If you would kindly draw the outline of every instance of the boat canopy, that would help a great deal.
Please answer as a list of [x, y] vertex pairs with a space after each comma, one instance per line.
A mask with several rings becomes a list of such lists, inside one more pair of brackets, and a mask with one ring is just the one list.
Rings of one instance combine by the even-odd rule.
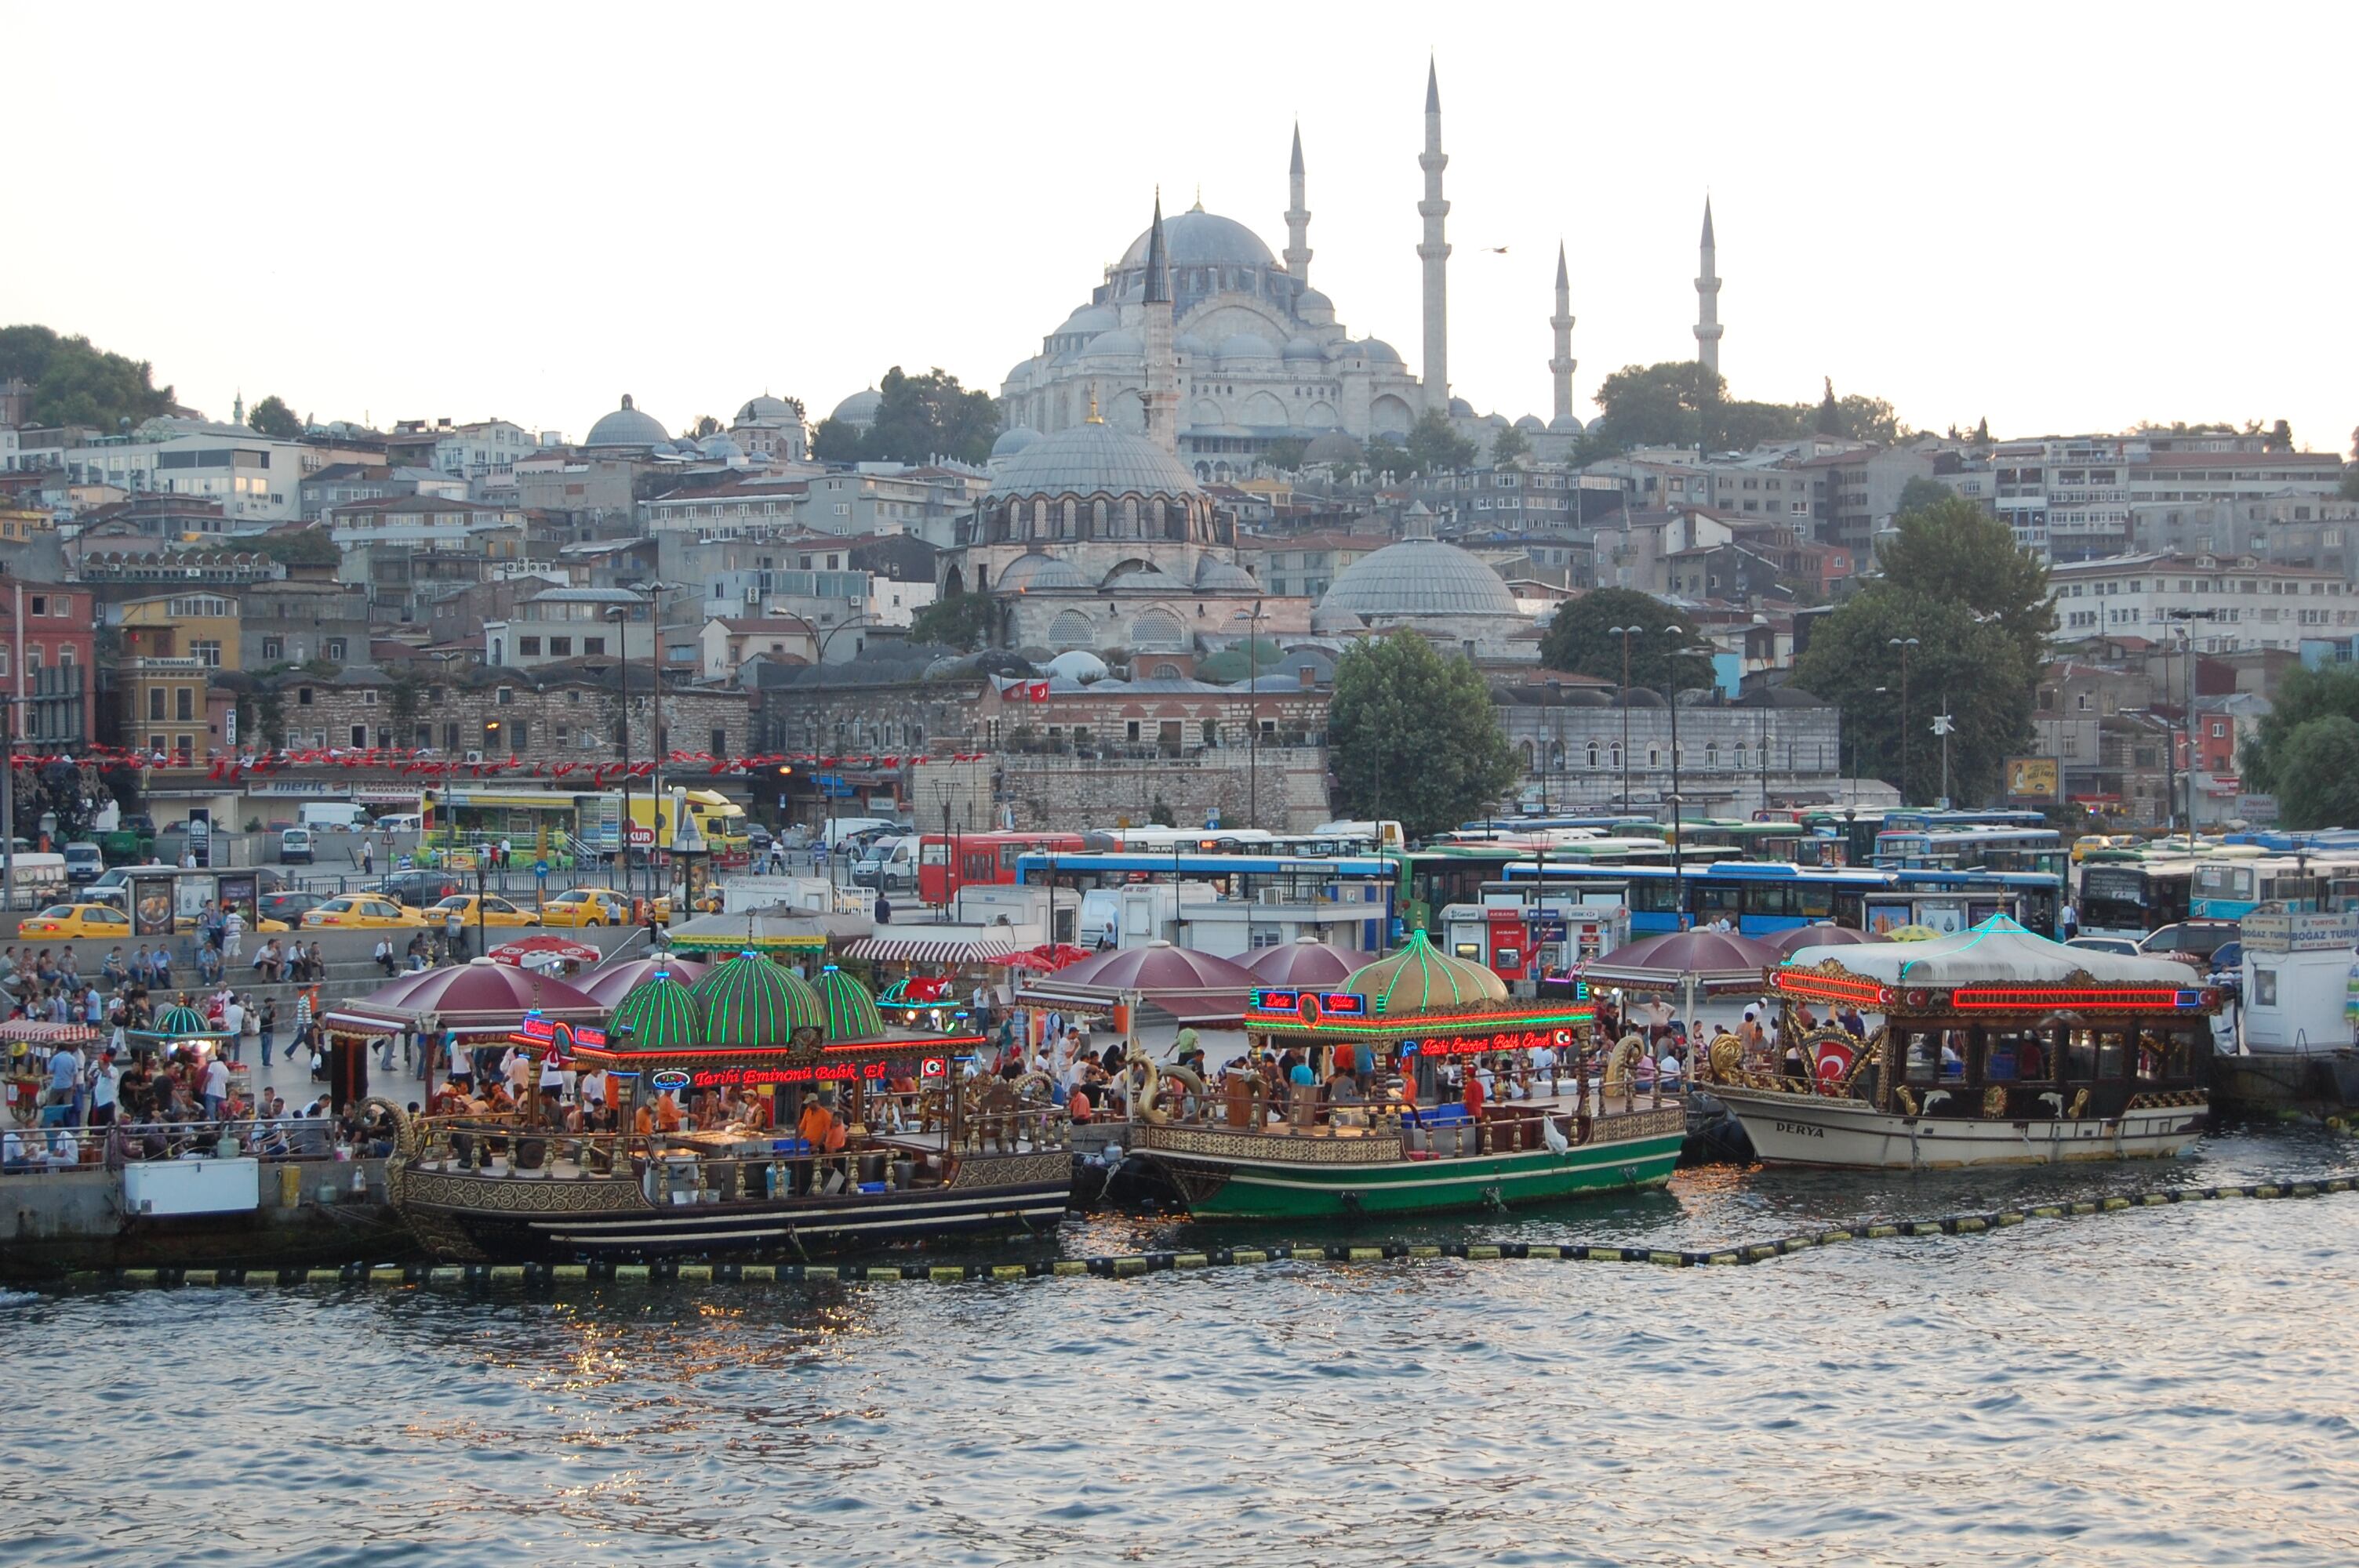
[[1786, 969], [1809, 969], [1830, 961], [1854, 976], [1888, 985], [1937, 988], [1997, 983], [2060, 986], [2079, 977], [2101, 985], [2185, 987], [2201, 982], [2186, 966], [2173, 959], [2126, 956], [2057, 943], [2032, 933], [2007, 916], [1995, 915], [1965, 932], [1932, 940], [1907, 943], [1804, 946], [1788, 955]]

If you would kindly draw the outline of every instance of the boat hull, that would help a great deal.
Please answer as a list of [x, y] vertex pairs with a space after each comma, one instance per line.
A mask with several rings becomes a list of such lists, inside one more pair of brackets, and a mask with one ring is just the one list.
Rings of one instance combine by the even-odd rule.
[[1741, 1120], [1759, 1157], [1767, 1163], [1876, 1169], [1937, 1169], [2175, 1157], [2195, 1141], [2209, 1113], [2206, 1102], [2129, 1107], [2118, 1117], [2014, 1120], [1885, 1112], [1862, 1100], [1717, 1086], [1713, 1090]]
[[1071, 1158], [1061, 1151], [973, 1159], [962, 1163], [951, 1185], [788, 1198], [658, 1204], [640, 1182], [625, 1178], [543, 1179], [419, 1168], [397, 1160], [388, 1167], [388, 1191], [413, 1233], [436, 1257], [455, 1261], [527, 1260], [698, 1255], [807, 1255], [884, 1243], [956, 1236], [1027, 1234], [1052, 1229], [1066, 1214], [1071, 1184]]
[[1371, 1146], [1380, 1157], [1360, 1158], [1368, 1149], [1326, 1140], [1298, 1140], [1196, 1127], [1139, 1128], [1136, 1152], [1163, 1171], [1198, 1220], [1344, 1219], [1367, 1216], [1431, 1213], [1554, 1201], [1590, 1194], [1661, 1185], [1669, 1180], [1685, 1137], [1685, 1112], [1676, 1107], [1619, 1119], [1613, 1133], [1560, 1153], [1545, 1149], [1419, 1160], [1400, 1155], [1389, 1140]]

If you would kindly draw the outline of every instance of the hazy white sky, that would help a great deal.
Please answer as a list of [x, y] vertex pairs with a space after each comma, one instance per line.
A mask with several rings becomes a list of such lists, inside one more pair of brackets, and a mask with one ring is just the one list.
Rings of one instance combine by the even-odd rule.
[[801, 395], [816, 418], [892, 364], [941, 365], [994, 392], [1145, 225], [1154, 189], [1242, 221], [1282, 249], [1288, 129], [1299, 115], [1309, 167], [1313, 278], [1348, 326], [1419, 359], [1418, 155], [1427, 49], [1438, 57], [1449, 154], [1452, 384], [1482, 411], [1549, 414], [1549, 313], [1557, 240], [1571, 247], [1578, 409], [1612, 368], [1691, 354], [1697, 228], [1707, 187], [1717, 214], [1724, 370], [1735, 396], [1799, 401], [1835, 387], [1883, 395], [1922, 428], [1987, 418], [1998, 435], [2121, 428], [2141, 419], [2289, 419], [2303, 446], [2347, 449], [2353, 428], [2348, 70], [2359, 25], [2354, 6], [1990, 5], [1957, 8], [1551, 5], [1536, 6], [707, 5], [68, 6], [0, 0], [19, 164], [13, 238], [0, 265], [0, 320], [38, 321], [154, 362], [158, 378], [215, 416], [273, 391], [318, 417], [504, 417], [578, 436], [625, 391], [676, 429], [763, 390]]

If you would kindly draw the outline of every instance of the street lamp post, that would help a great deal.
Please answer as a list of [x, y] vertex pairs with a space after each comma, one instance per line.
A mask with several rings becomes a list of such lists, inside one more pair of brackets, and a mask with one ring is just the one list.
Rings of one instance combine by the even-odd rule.
[[1249, 704], [1249, 827], [1258, 828], [1257, 784], [1259, 721], [1258, 653], [1258, 626], [1264, 612], [1263, 600], [1256, 599], [1250, 612], [1234, 611], [1233, 618], [1249, 622], [1247, 648]]
[[[618, 648], [617, 674], [621, 684], [620, 711], [621, 715], [622, 797], [619, 853], [624, 883], [623, 893], [626, 899], [632, 894], [633, 874], [629, 855], [632, 823], [631, 805], [629, 682], [630, 668], [626, 648]], [[626, 607], [615, 606], [604, 611], [604, 618], [616, 623], [619, 641], [629, 612]]]
[[1641, 628], [1618, 626], [1608, 629], [1608, 634], [1620, 636], [1623, 646], [1623, 668], [1619, 699], [1622, 707], [1621, 786], [1621, 810], [1626, 814], [1630, 809], [1629, 769], [1630, 763], [1629, 706], [1631, 647], [1630, 639], [1640, 633]]
[[[855, 626], [874, 624], [873, 616], [864, 611], [824, 630], [806, 617], [795, 612], [772, 611], [777, 617], [799, 622], [815, 644], [813, 669], [824, 676], [826, 649], [835, 635]], [[836, 847], [832, 843], [836, 795], [827, 784], [825, 773], [817, 766], [816, 758], [820, 749], [815, 722], [810, 748], [814, 755], [814, 779], [827, 800], [829, 828], [821, 841], [829, 851], [827, 858], [831, 882], [834, 882], [838, 856], [832, 852]]]
[[2193, 699], [2193, 620], [2216, 620], [2217, 611], [2176, 609], [2166, 612], [2176, 624], [2181, 643], [2184, 733], [2186, 738], [2185, 784], [2186, 828], [2190, 854], [2195, 843], [2194, 778], [2196, 752]]
[[1888, 640], [1888, 646], [1898, 650], [1900, 667], [1901, 722], [1901, 748], [1899, 790], [1901, 804], [1906, 806], [1908, 793], [1909, 719], [1908, 662], [1909, 651], [1919, 646], [1919, 639], [1913, 637], [1904, 639], [1896, 637]]
[[1664, 633], [1675, 639], [1672, 646], [1665, 652], [1669, 676], [1666, 683], [1669, 708], [1672, 784], [1671, 796], [1671, 844], [1674, 866], [1674, 916], [1678, 928], [1685, 929], [1688, 918], [1685, 906], [1681, 822], [1683, 804], [1678, 723], [1678, 658], [1693, 650], [1683, 643], [1688, 630], [1677, 624], [1664, 627]]

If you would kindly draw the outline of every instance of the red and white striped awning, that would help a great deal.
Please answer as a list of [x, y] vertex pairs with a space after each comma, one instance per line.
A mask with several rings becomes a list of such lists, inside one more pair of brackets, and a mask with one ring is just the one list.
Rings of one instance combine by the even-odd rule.
[[876, 961], [925, 964], [976, 964], [987, 962], [1015, 951], [1014, 945], [1004, 938], [940, 937], [874, 935], [853, 942], [843, 950], [846, 957]]

